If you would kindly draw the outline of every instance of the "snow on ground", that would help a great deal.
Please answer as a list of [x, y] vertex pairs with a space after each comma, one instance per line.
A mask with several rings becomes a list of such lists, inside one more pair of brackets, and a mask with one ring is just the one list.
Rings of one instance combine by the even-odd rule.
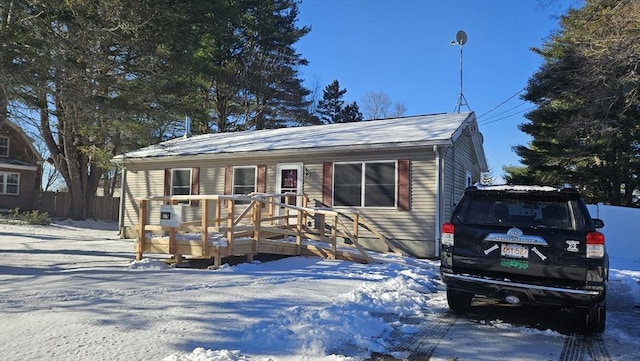
[[[401, 322], [404, 316], [445, 313], [447, 309], [443, 288], [439, 280], [437, 262], [389, 255], [374, 254], [376, 262], [364, 265], [345, 261], [298, 257], [211, 269], [170, 268], [161, 262], [148, 259], [133, 263], [133, 240], [118, 239], [115, 225], [101, 222], [75, 222], [65, 221], [48, 226], [0, 225], [0, 315], [3, 321], [0, 330], [0, 354], [3, 360], [155, 360], [178, 361], [267, 361], [309, 360], [328, 361], [362, 360], [373, 352], [391, 352], [394, 340], [391, 334], [416, 332], [415, 327]], [[618, 255], [612, 259], [610, 280], [616, 286], [612, 296], [624, 299], [630, 310], [640, 303], [640, 260]], [[638, 322], [638, 313], [630, 311], [609, 316], [605, 335], [640, 349], [638, 335], [629, 334], [626, 325]], [[498, 325], [528, 337], [532, 334], [555, 334], [552, 330], [540, 331], [505, 323]]]

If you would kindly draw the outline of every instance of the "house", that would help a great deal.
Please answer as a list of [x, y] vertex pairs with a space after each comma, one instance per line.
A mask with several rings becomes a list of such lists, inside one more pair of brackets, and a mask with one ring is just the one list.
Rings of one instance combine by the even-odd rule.
[[201, 135], [175, 139], [114, 157], [113, 162], [122, 167], [122, 202], [120, 222], [121, 234], [127, 238], [135, 238], [138, 213], [138, 199], [166, 195], [222, 195], [258, 192], [277, 194], [286, 192], [303, 193], [318, 206], [356, 210], [388, 238], [410, 255], [424, 258], [437, 256], [440, 228], [466, 187], [479, 180], [481, 173], [488, 170], [475, 112], [413, 116], [348, 123]]
[[42, 158], [35, 148], [31, 139], [15, 124], [3, 118], [0, 122], [0, 210], [6, 212], [12, 209], [18, 208], [22, 211], [37, 209], [37, 205], [42, 177]]

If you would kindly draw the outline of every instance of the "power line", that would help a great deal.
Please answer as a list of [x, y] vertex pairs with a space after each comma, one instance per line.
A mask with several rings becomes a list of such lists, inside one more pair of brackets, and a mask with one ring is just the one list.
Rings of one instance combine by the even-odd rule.
[[[506, 103], [526, 90], [526, 87], [524, 87], [518, 91], [514, 94], [491, 109], [483, 114], [476, 117], [476, 119], [479, 119], [494, 111], [502, 106]], [[484, 125], [493, 123], [510, 117], [511, 116], [531, 110], [537, 106], [533, 106], [525, 110], [517, 112], [510, 115], [495, 119], [490, 118], [478, 124]], [[594, 7], [596, 10], [589, 14], [585, 22], [590, 22], [598, 15], [603, 15], [596, 9], [604, 3], [604, 0], [600, 0]], [[608, 17], [612, 17], [614, 13], [620, 9], [622, 4], [629, 3], [631, 0], [620, 0], [612, 9], [610, 13], [604, 15]], [[492, 117], [498, 116], [518, 107], [525, 103], [524, 102], [519, 105], [511, 108], [495, 115]], [[599, 28], [600, 27], [606, 26], [607, 21], [603, 21], [599, 24]], [[559, 66], [556, 64], [551, 64], [552, 67]]]
[[500, 116], [515, 109], [527, 104], [527, 102], [526, 101], [522, 101], [522, 102], [508, 109], [494, 115], [488, 118], [483, 120], [480, 124], [487, 124], [493, 122], [493, 121], [495, 118]]
[[477, 119], [479, 119], [484, 116], [490, 113], [506, 103], [521, 93], [526, 89], [524, 88], [523, 88], [517, 92], [499, 104], [490, 110], [477, 117]]
[[489, 121], [482, 123], [482, 125], [485, 125], [493, 123], [519, 114], [524, 113], [535, 108], [536, 108], [536, 106], [532, 106], [528, 108], [511, 114], [507, 115], [503, 117], [499, 118]]

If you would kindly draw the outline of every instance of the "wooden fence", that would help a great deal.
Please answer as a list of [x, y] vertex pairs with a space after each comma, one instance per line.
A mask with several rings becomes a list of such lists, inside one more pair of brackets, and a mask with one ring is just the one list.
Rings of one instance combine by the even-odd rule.
[[[56, 217], [56, 218], [68, 216], [71, 206], [71, 194], [68, 192], [53, 192], [48, 191], [44, 192], [41, 192], [39, 200], [34, 208], [41, 212], [47, 212], [52, 217]], [[118, 221], [120, 198], [116, 197], [111, 197], [97, 196], [96, 199], [94, 211], [95, 218], [99, 220], [110, 221]]]

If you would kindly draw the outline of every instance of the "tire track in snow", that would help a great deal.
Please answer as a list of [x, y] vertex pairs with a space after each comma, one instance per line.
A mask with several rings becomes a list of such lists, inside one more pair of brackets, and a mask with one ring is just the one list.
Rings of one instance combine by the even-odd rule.
[[[391, 353], [409, 353], [409, 357], [403, 360], [412, 361], [428, 361], [431, 357], [436, 349], [459, 318], [455, 313], [447, 313], [443, 315], [429, 315], [425, 317], [417, 317], [415, 325], [420, 329], [399, 345], [393, 348]], [[388, 355], [376, 355], [370, 360], [398, 360]]]
[[590, 336], [575, 334], [575, 333], [568, 336], [565, 340], [563, 349], [560, 356], [559, 361], [613, 361], [607, 349], [603, 338], [601, 334]]
[[210, 289], [214, 290], [219, 287], [247, 287], [253, 285], [275, 285], [299, 281], [301, 278], [291, 277], [268, 277], [252, 278], [246, 277], [228, 282], [217, 281], [183, 284], [173, 281], [180, 286], [153, 286], [143, 285], [139, 287], [123, 288], [93, 288], [88, 284], [76, 284], [74, 289], [68, 289], [37, 291], [19, 291], [4, 295], [0, 295], [0, 311], [25, 312], [56, 307], [63, 303], [76, 302], [84, 304], [103, 303], [109, 300], [130, 297], [152, 298], [156, 296], [173, 294]]

